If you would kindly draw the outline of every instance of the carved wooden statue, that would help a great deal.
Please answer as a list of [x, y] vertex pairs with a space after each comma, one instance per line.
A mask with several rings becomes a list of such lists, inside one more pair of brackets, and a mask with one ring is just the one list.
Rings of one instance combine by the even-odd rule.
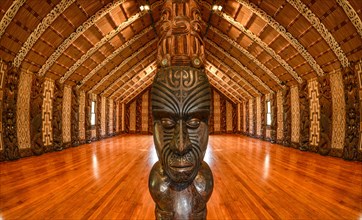
[[204, 68], [204, 49], [199, 21], [200, 12], [195, 0], [167, 0], [164, 4], [161, 17], [160, 39], [158, 49], [158, 64], [159, 68], [152, 86], [151, 95], [151, 102], [154, 125], [154, 139], [156, 150], [159, 160], [152, 168], [149, 179], [149, 189], [152, 197], [156, 204], [155, 214], [157, 219], [206, 219], [206, 204], [210, 197], [213, 189], [213, 176], [208, 164], [203, 161], [208, 141], [208, 121], [210, 113], [211, 95], [211, 89]]

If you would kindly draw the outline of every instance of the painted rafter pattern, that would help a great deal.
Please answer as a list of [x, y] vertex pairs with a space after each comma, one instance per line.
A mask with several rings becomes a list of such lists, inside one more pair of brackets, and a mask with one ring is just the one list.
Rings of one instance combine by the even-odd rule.
[[335, 54], [339, 60], [343, 67], [345, 67], [349, 66], [349, 62], [348, 59], [338, 43], [329, 31], [320, 20], [304, 3], [299, 0], [288, 0], [286, 1], [290, 4], [302, 14], [313, 26], [323, 38], [327, 43]]
[[225, 73], [218, 68], [210, 62], [207, 62], [206, 69], [213, 74], [219, 78], [223, 81], [227, 83], [230, 82], [234, 85], [237, 86], [238, 90], [239, 90], [249, 98], [252, 98], [251, 94], [247, 91], [241, 86], [233, 79], [230, 77]]
[[241, 82], [245, 85], [247, 85], [253, 92], [259, 96], [261, 93], [252, 85], [244, 79], [237, 73], [234, 71], [226, 64], [218, 58], [211, 54], [212, 53], [207, 52], [207, 55], [211, 57], [211, 58], [215, 60], [225, 67], [227, 67], [228, 71], [224, 73], [226, 74], [231, 78], [232, 78], [236, 81], [237, 81], [240, 86], [243, 86], [239, 84]]
[[355, 27], [361, 38], [362, 38], [362, 22], [360, 17], [359, 17], [357, 13], [353, 8], [348, 1], [349, 0], [336, 0], [337, 2], [343, 9], [350, 20]]
[[40, 37], [54, 21], [57, 17], [63, 13], [69, 6], [75, 2], [75, 0], [63, 0], [53, 8], [36, 28], [30, 35], [22, 46], [22, 47], [16, 56], [13, 62], [14, 66], [19, 68], [21, 64], [24, 59], [33, 46]]
[[[122, 95], [120, 94], [125, 94], [127, 90], [126, 87], [129, 86], [129, 83], [137, 83], [138, 80], [137, 79], [141, 80], [142, 79], [150, 73], [156, 70], [156, 66], [155, 68], [156, 63], [155, 61], [151, 63], [141, 71], [138, 73], [129, 78], [129, 80], [125, 81], [125, 83], [116, 90], [110, 97], [112, 99], [113, 99], [117, 96]], [[122, 80], [124, 80], [124, 77], [122, 77]], [[154, 52], [153, 54], [155, 54]]]
[[206, 71], [206, 73], [208, 77], [210, 84], [216, 88], [224, 95], [234, 102], [234, 103], [238, 103], [242, 102], [239, 100], [242, 99], [244, 102], [245, 100], [240, 97], [240, 98], [236, 97], [233, 93], [230, 92], [230, 86], [229, 86], [221, 80], [208, 71]]
[[[245, 101], [245, 99], [241, 94], [241, 93], [245, 93], [238, 84], [234, 82], [229, 78], [227, 77], [225, 80], [225, 75], [221, 72], [216, 69], [213, 65], [210, 65], [210, 63], [208, 63], [205, 68], [208, 73], [210, 73], [208, 78], [214, 80], [223, 87], [239, 102], [242, 100]], [[236, 87], [238, 88], [233, 88]]]
[[[115, 81], [109, 86], [108, 87], [104, 92], [102, 92], [103, 95], [107, 95], [115, 86], [119, 86], [120, 81], [121, 82], [126, 83], [127, 80], [132, 78], [132, 76], [134, 73], [134, 69], [138, 69], [139, 67], [143, 65], [143, 62], [140, 62], [136, 67], [132, 67], [129, 71], [123, 74], [122, 75], [122, 76]], [[150, 54], [150, 55], [143, 59], [144, 60], [149, 60], [151, 57], [156, 55], [156, 51], [155, 51]], [[122, 87], [121, 87], [116, 90], [114, 90], [110, 96], [114, 97], [113, 96], [113, 94], [118, 92]]]
[[255, 14], [257, 15], [265, 21], [280, 34], [300, 53], [309, 64], [316, 72], [319, 76], [323, 76], [324, 72], [321, 68], [316, 61], [306, 49], [297, 39], [292, 36], [292, 34], [287, 31], [286, 28], [279, 23], [271, 16], [254, 4], [250, 2], [247, 0], [235, 0], [240, 4], [241, 4], [245, 6]]
[[123, 67], [128, 64], [129, 61], [137, 57], [138, 56], [153, 44], [157, 42], [159, 40], [157, 39], [153, 39], [153, 40], [149, 42], [141, 48], [136, 52], [132, 54], [132, 55], [128, 57], [124, 60], [123, 59], [122, 63], [115, 68], [104, 77], [103, 76], [102, 80], [97, 83], [90, 91], [90, 93], [94, 93], [95, 90], [104, 83], [111, 77], [119, 70]]
[[13, 19], [20, 8], [25, 2], [27, 0], [15, 0], [13, 3], [6, 12], [2, 19], [1, 18], [0, 25], [0, 39], [4, 33], [6, 29]]
[[[139, 18], [140, 18], [141, 14], [137, 13], [131, 17], [127, 20], [123, 22], [115, 29], [110, 32], [98, 42], [90, 49], [74, 64], [69, 69], [60, 80], [61, 83], [63, 83], [74, 73], [77, 68], [81, 65], [90, 57], [97, 51], [106, 43], [110, 40], [126, 27], [133, 23], [133, 22]], [[121, 46], [122, 50], [126, 48], [132, 44], [143, 36], [153, 28], [151, 27], [145, 29], [140, 33], [132, 38]]]
[[223, 49], [221, 48], [213, 42], [208, 40], [204, 41], [208, 43], [222, 53], [225, 56], [229, 59], [233, 61], [236, 64], [248, 74], [256, 81], [262, 86], [270, 93], [274, 93], [274, 91], [270, 89], [271, 88], [267, 85], [257, 76], [249, 69], [243, 65], [240, 61], [233, 57], [227, 52]]
[[71, 34], [68, 38], [63, 41], [61, 45], [57, 48], [53, 54], [49, 57], [45, 63], [41, 68], [38, 73], [40, 76], [44, 76], [49, 69], [55, 62], [72, 43], [88, 29], [96, 23], [94, 22], [96, 22], [107, 14], [115, 8], [126, 1], [127, 0], [118, 0], [118, 1], [107, 4], [107, 5], [98, 11], [86, 21], [76, 29], [76, 31]]
[[[273, 79], [279, 86], [284, 87], [281, 82], [279, 78], [273, 73], [272, 73], [270, 69], [268, 68], [257, 59], [249, 52], [239, 44], [237, 43], [226, 35], [222, 33], [222, 32], [215, 28], [209, 29], [213, 31], [213, 32], [219, 35], [222, 39], [226, 41], [237, 49], [242, 53], [245, 55], [253, 62], [257, 65]], [[297, 76], [292, 75], [299, 83], [299, 80], [303, 80], [297, 75]]]

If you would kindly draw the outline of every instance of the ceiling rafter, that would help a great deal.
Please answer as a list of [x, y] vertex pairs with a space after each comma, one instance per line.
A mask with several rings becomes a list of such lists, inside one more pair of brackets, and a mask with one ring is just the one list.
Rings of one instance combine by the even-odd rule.
[[225, 56], [229, 59], [231, 60], [247, 73], [249, 75], [263, 87], [271, 93], [274, 93], [274, 91], [267, 85], [257, 76], [249, 69], [245, 66], [238, 60], [230, 55], [230, 54], [213, 42], [208, 40], [204, 41], [208, 43], [219, 51]]
[[[77, 62], [72, 65], [65, 74], [60, 80], [61, 83], [63, 83], [75, 72], [77, 68], [81, 65], [90, 57], [96, 52], [106, 43], [114, 37], [121, 31], [126, 27], [133, 23], [137, 18], [138, 20], [138, 16], [134, 17], [132, 17], [129, 19], [123, 22], [115, 29], [110, 32], [98, 42], [90, 49], [79, 59], [78, 58]], [[117, 50], [123, 50], [128, 47], [142, 37], [151, 30], [152, 30], [152, 27], [147, 27], [149, 28], [144, 29], [138, 34], [123, 44], [122, 45], [121, 47], [117, 48]]]
[[[109, 96], [109, 97], [113, 99], [114, 98], [118, 96], [118, 97], [122, 97], [122, 90], [124, 94], [127, 90], [127, 89], [124, 88], [130, 85], [129, 84], [130, 82], [134, 82], [132, 81], [137, 78], [141, 79], [145, 77], [147, 74], [147, 70], [149, 70], [149, 72], [148, 74], [152, 72], [157, 70], [156, 66], [155, 68], [156, 62], [155, 60], [148, 65], [146, 66], [148, 67], [143, 68], [143, 70], [136, 74], [135, 74], [131, 77], [130, 77], [129, 81], [126, 82], [122, 85], [115, 91]], [[153, 54], [155, 54], [154, 52]]]
[[234, 0], [236, 1], [240, 4], [244, 5], [246, 7], [261, 18], [266, 22], [275, 30], [287, 40], [304, 58], [309, 64], [316, 72], [319, 76], [323, 76], [324, 72], [316, 61], [301, 43], [288, 32], [285, 27], [275, 20], [272, 16], [268, 15], [265, 11], [261, 9], [256, 5], [252, 3], [247, 0]]
[[140, 62], [129, 70], [129, 71], [125, 73], [119, 78], [110, 85], [107, 89], [102, 92], [102, 94], [107, 94], [112, 90], [113, 90], [110, 95], [107, 96], [113, 96], [113, 94], [117, 92], [119, 88], [116, 90], [114, 90], [112, 89], [116, 86], [120, 86], [118, 85], [120, 82], [124, 82], [122, 83], [125, 84], [127, 79], [126, 78], [130, 79], [133, 77], [134, 73], [134, 69], [138, 69], [141, 65], [145, 65], [143, 63], [144, 60], [149, 60], [151, 57], [156, 55], [156, 51], [154, 51]]
[[[120, 69], [124, 66], [127, 65], [129, 61], [136, 57], [141, 53], [148, 48], [153, 44], [157, 42], [159, 40], [156, 38], [149, 42], [137, 51], [130, 56], [123, 60], [121, 64], [120, 64], [105, 76], [102, 79], [102, 80], [97, 83], [89, 92], [93, 93], [97, 88], [103, 84]], [[81, 82], [83, 83], [79, 86], [81, 86], [85, 83]]]
[[[206, 66], [205, 68], [209, 70], [209, 71], [225, 81], [224, 78], [228, 79], [227, 80], [227, 82], [231, 81], [231, 83], [237, 87], [244, 95], [245, 93], [248, 98], [254, 97], [240, 85], [235, 80], [230, 77], [225, 73], [217, 67], [211, 63], [212, 62], [207, 61]], [[213, 73], [214, 69], [216, 71]], [[221, 75], [220, 77], [218, 76]]]
[[[210, 84], [214, 87], [218, 89], [221, 93], [227, 97], [233, 102], [236, 104], [241, 102], [241, 100], [234, 95], [234, 94], [230, 92], [229, 87], [231, 86], [229, 86], [221, 80], [208, 71], [206, 71], [206, 73], [208, 77]], [[223, 86], [220, 86], [220, 84], [224, 84]], [[242, 99], [242, 101], [245, 101], [245, 99]], [[225, 84], [227, 87], [228, 88], [225, 88]]]
[[353, 25], [354, 25], [361, 38], [362, 38], [362, 23], [360, 18], [357, 13], [347, 0], [336, 0], [338, 4], [342, 7], [348, 17]]
[[14, 59], [13, 63], [15, 67], [20, 67], [20, 66], [28, 53], [39, 38], [56, 19], [60, 15], [72, 4], [76, 1], [74, 0], [62, 0], [61, 2], [54, 7], [38, 25], [35, 29], [29, 36], [19, 51]]
[[[213, 31], [213, 32], [219, 35], [222, 39], [226, 41], [245, 55], [253, 62], [257, 65], [273, 79], [277, 84], [283, 88], [284, 86], [279, 78], [268, 68], [263, 64], [255, 57], [249, 52], [239, 44], [237, 43], [226, 35], [222, 33], [222, 32], [215, 28], [209, 29]], [[294, 76], [292, 75], [297, 81], [302, 80], [299, 76]]]
[[[240, 85], [240, 81], [241, 82], [251, 88], [252, 91], [258, 95], [261, 95], [261, 93], [252, 85], [248, 82], [242, 77], [237, 73], [234, 71], [226, 64], [218, 58], [211, 54], [212, 53], [207, 52], [207, 55], [211, 57], [211, 58], [215, 60], [228, 69], [228, 71], [224, 73], [228, 75], [228, 77], [232, 78], [237, 81], [239, 81], [238, 83], [242, 88], [243, 86], [244, 85]], [[233, 76], [229, 75], [232, 74]], [[234, 78], [236, 77], [237, 79]], [[250, 92], [249, 93], [250, 95]]]
[[13, 19], [18, 11], [22, 6], [25, 2], [27, 0], [14, 0], [12, 4], [9, 8], [5, 13], [3, 17], [0, 22], [0, 39], [4, 33], [6, 29]]
[[303, 15], [318, 32], [323, 38], [335, 54], [339, 60], [342, 66], [345, 67], [349, 66], [349, 62], [348, 59], [338, 43], [329, 31], [320, 20], [304, 3], [299, 0], [287, 0], [287, 2], [293, 6], [299, 13]]
[[[205, 67], [205, 70], [211, 74], [211, 77], [221, 85], [227, 89], [230, 93], [231, 94], [240, 102], [240, 100], [245, 100], [245, 99], [242, 95], [242, 93], [246, 93], [244, 92], [246, 91], [230, 78], [228, 77], [222, 72], [213, 65], [208, 62]], [[249, 93], [249, 97], [251, 97], [250, 95]], [[210, 75], [209, 78], [210, 80]], [[236, 87], [238, 88], [233, 88]]]
[[[38, 72], [39, 76], [44, 76], [46, 73], [55, 62], [72, 43], [87, 30], [92, 26], [100, 19], [102, 18], [115, 8], [127, 0], [118, 0], [118, 1], [107, 4], [107, 5], [98, 11], [92, 16], [77, 28], [76, 31], [69, 35], [69, 37], [64, 40], [52, 54], [47, 60], [45, 63]], [[140, 16], [144, 14], [144, 13], [140, 14], [133, 15], [136, 16]]]

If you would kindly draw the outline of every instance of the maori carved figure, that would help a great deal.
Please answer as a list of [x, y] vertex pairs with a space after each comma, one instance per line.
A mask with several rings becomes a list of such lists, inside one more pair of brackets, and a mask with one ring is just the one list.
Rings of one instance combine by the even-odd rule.
[[[152, 107], [150, 104], [148, 107], [149, 120], [148, 118], [148, 132], [149, 134], [153, 134], [153, 124], [152, 111]], [[149, 101], [148, 103], [151, 103], [151, 99], [150, 90], [146, 91], [149, 92], [149, 97], [148, 95]]]
[[276, 143], [277, 137], [277, 130], [276, 132], [277, 126], [277, 101], [276, 94], [270, 94], [271, 102], [271, 114], [272, 116], [270, 130], [271, 137], [270, 138], [271, 143]]
[[220, 94], [220, 132], [222, 133], [226, 133], [227, 129], [226, 114], [226, 100], [224, 96]]
[[113, 137], [116, 133], [117, 127], [116, 129], [117, 125], [117, 121], [116, 123], [117, 119], [116, 109], [115, 105], [116, 107], [116, 101], [113, 101], [113, 107], [114, 105], [113, 114], [113, 131], [111, 132]]
[[283, 131], [283, 145], [289, 147], [291, 146], [291, 98], [290, 89], [289, 87], [285, 89], [284, 89], [282, 95], [283, 93], [283, 122], [284, 126]]
[[130, 103], [128, 104], [127, 105], [125, 109], [125, 116], [124, 114], [125, 120], [124, 118], [125, 130], [124, 128], [125, 133], [129, 133], [130, 131]]
[[232, 129], [234, 134], [237, 133], [237, 128], [238, 124], [236, 123], [238, 123], [237, 116], [237, 105], [233, 104], [232, 105]]
[[18, 87], [20, 75], [20, 70], [16, 68], [12, 67], [8, 70], [7, 74], [4, 87], [3, 114], [2, 114], [4, 134], [3, 132], [4, 154], [5, 160], [14, 160], [20, 158], [19, 148], [18, 145], [17, 138], [16, 115], [17, 105], [16, 107], [17, 99]]
[[331, 150], [332, 128], [332, 102], [331, 89], [329, 77], [325, 76], [319, 78], [319, 85], [320, 93], [319, 97], [320, 107], [320, 139], [318, 148], [318, 152], [322, 155], [328, 155]]
[[208, 141], [208, 120], [210, 113], [210, 88], [207, 77], [203, 70], [198, 70], [191, 67], [172, 67], [160, 69], [156, 76], [151, 93], [152, 112], [154, 120], [154, 139], [156, 150], [159, 160], [153, 167], [150, 174], [149, 183], [149, 187], [151, 195], [156, 204], [156, 219], [206, 219], [206, 204], [210, 197], [213, 189], [213, 176], [208, 164], [203, 161]]
[[92, 135], [91, 132], [92, 128], [91, 121], [91, 102], [92, 104], [91, 94], [86, 94], [85, 112], [85, 129], [86, 143], [91, 143], [92, 139]]
[[64, 88], [63, 84], [61, 84], [58, 79], [56, 82], [55, 80], [54, 95], [52, 120], [53, 138], [53, 150], [57, 150], [58, 151], [63, 150], [62, 129], [62, 104]]
[[72, 87], [71, 107], [71, 139], [72, 145], [73, 147], [78, 146], [80, 145], [79, 130], [79, 97], [80, 97], [78, 89], [74, 86]]
[[250, 116], [249, 111], [249, 103], [250, 105], [249, 99], [248, 102], [247, 100], [245, 104], [246, 106], [246, 110], [245, 114], [246, 120], [246, 132], [245, 130], [246, 135], [250, 135], [249, 128], [250, 128], [249, 123], [249, 114]]
[[253, 128], [252, 135], [253, 133], [252, 137], [255, 137], [253, 138], [257, 137], [257, 131], [256, 133], [257, 129], [257, 106], [256, 99], [251, 99], [253, 100], [252, 105], [253, 103]]
[[265, 140], [266, 136], [266, 106], [265, 95], [262, 95], [261, 98], [261, 106], [260, 104], [261, 110], [260, 108], [261, 112], [261, 132], [260, 139]]
[[347, 160], [353, 160], [357, 159], [358, 155], [359, 131], [360, 114], [359, 111], [359, 98], [357, 77], [355, 73], [351, 67], [343, 69], [343, 77], [345, 93], [346, 113], [346, 133], [345, 144], [343, 152], [343, 158]]
[[308, 96], [308, 82], [304, 81], [301, 85], [300, 83], [299, 91], [300, 109], [300, 138], [299, 149], [303, 151], [306, 151], [310, 149], [309, 143], [310, 133], [310, 108], [309, 106], [310, 104]]
[[210, 111], [209, 126], [209, 134], [213, 134], [214, 132], [214, 97], [213, 95], [215, 91], [215, 89], [212, 89], [212, 91], [210, 95], [211, 95], [211, 101], [212, 99], [211, 104]]
[[102, 122], [101, 118], [102, 106], [102, 99], [100, 95], [97, 95], [96, 114], [96, 140], [101, 140], [102, 138], [101, 131], [102, 133], [102, 125], [101, 127]]
[[136, 100], [136, 133], [141, 133], [142, 127], [142, 94], [138, 96]]
[[33, 154], [37, 155], [41, 155], [44, 151], [45, 150], [43, 145], [42, 134], [42, 113], [43, 97], [43, 93], [44, 77], [34, 76], [33, 78], [32, 87], [30, 111], [31, 125], [31, 132], [30, 130], [31, 138], [31, 150]]

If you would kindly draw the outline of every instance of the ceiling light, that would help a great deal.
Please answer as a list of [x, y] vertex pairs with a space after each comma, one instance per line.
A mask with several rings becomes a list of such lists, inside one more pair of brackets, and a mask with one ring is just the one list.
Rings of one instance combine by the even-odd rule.
[[150, 10], [150, 6], [146, 4], [147, 5], [141, 5], [140, 8], [141, 11], [149, 11]]
[[223, 7], [220, 5], [213, 5], [212, 8], [213, 11], [221, 11]]

